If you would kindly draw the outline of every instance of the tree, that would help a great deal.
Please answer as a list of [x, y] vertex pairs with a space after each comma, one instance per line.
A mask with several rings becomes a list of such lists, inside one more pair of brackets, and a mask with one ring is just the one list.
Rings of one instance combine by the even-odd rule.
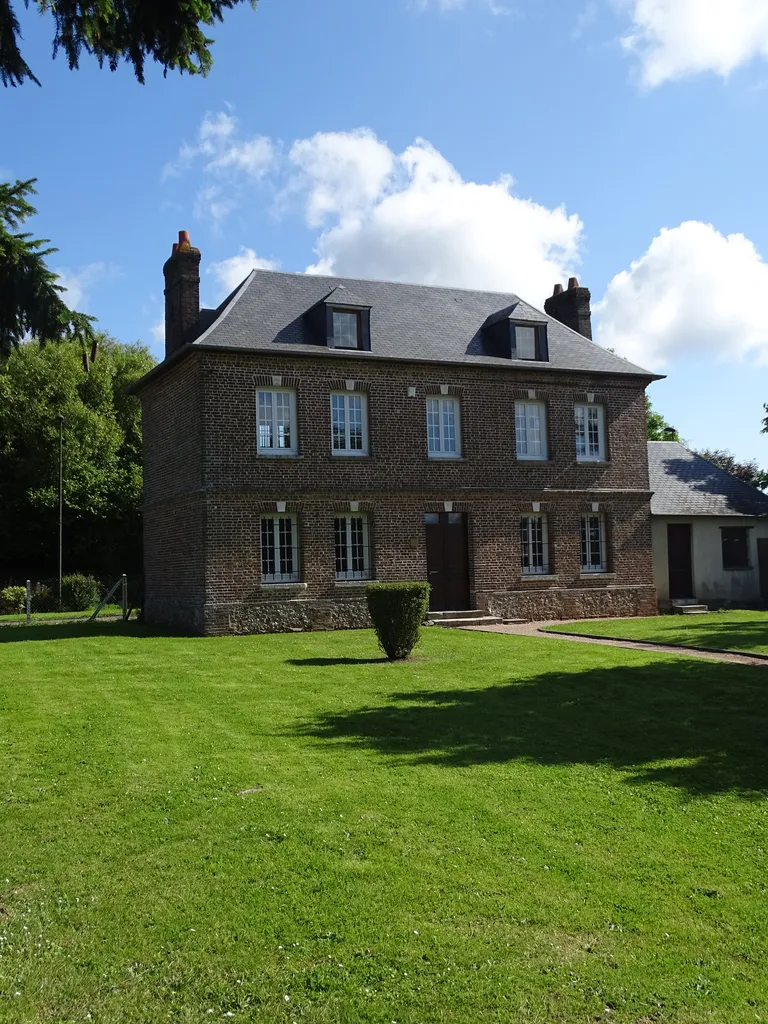
[[[62, 49], [71, 69], [78, 69], [81, 51], [96, 57], [100, 67], [105, 63], [114, 71], [122, 58], [132, 65], [138, 81], [143, 84], [145, 60], [151, 58], [161, 65], [165, 74], [169, 70], [206, 75], [213, 63], [209, 48], [213, 40], [207, 37], [201, 27], [223, 21], [224, 12], [237, 6], [246, 0], [88, 0], [25, 0], [26, 7], [32, 3], [54, 19], [53, 54]], [[40, 83], [20, 53], [20, 27], [10, 0], [0, 0], [0, 78], [5, 85], [17, 86], [28, 80]], [[255, 9], [257, 0], [248, 0]]]
[[95, 339], [92, 317], [70, 310], [61, 298], [64, 288], [57, 283], [59, 277], [46, 266], [46, 258], [57, 251], [54, 247], [43, 248], [48, 239], [33, 239], [29, 233], [13, 233], [28, 218], [36, 213], [26, 197], [36, 193], [34, 186], [36, 179], [0, 184], [0, 359], [27, 337], [32, 336], [44, 344], [49, 341], [78, 340], [90, 346]]
[[663, 441], [680, 441], [677, 430], [669, 424], [661, 413], [657, 413], [653, 408], [649, 398], [646, 394], [646, 410], [647, 436], [648, 440]]
[[84, 571], [102, 575], [141, 571], [141, 498], [142, 490], [140, 406], [137, 398], [126, 393], [126, 386], [152, 368], [154, 359], [142, 344], [123, 345], [104, 335], [99, 335], [99, 355], [86, 374], [79, 350], [71, 345], [38, 346], [31, 343], [20, 344], [0, 365], [0, 535], [6, 539], [1, 556], [6, 570], [54, 574], [57, 557], [58, 501], [59, 413], [63, 416], [64, 458], [64, 571]]
[[761, 490], [768, 486], [768, 472], [761, 470], [756, 460], [743, 463], [738, 462], [729, 450], [701, 450], [694, 453], [725, 471], [754, 487]]

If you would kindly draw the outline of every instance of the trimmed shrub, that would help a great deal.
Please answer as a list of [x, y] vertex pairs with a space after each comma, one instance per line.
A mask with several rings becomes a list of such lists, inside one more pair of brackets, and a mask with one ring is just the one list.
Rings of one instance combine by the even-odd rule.
[[389, 660], [402, 660], [408, 657], [419, 640], [420, 628], [427, 610], [430, 588], [429, 584], [424, 582], [394, 582], [390, 583], [371, 583], [366, 588], [366, 597], [369, 611], [380, 646]]
[[85, 611], [93, 607], [98, 603], [101, 593], [101, 586], [98, 580], [91, 576], [76, 573], [62, 577], [62, 605], [64, 610], [71, 611]]
[[24, 611], [26, 598], [26, 588], [23, 586], [6, 586], [0, 593], [0, 613], [5, 614], [16, 614]]

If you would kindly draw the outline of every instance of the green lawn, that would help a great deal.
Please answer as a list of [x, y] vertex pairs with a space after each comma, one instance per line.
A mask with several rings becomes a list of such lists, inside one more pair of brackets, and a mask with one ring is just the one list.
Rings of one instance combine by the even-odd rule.
[[768, 655], [768, 612], [733, 610], [691, 616], [675, 615], [628, 619], [590, 620], [547, 627], [547, 631], [589, 634], [624, 639], [649, 641], [667, 644], [721, 649]]
[[427, 629], [417, 659], [401, 665], [382, 662], [370, 632], [207, 639], [155, 635], [135, 625], [73, 625], [0, 630], [0, 773], [3, 811], [0, 850], [0, 1021], [38, 1024], [246, 1021], [310, 1024], [515, 1024], [609, 1021], [635, 1024], [768, 1021], [768, 845], [767, 670], [658, 654], [480, 633]]
[[[96, 608], [92, 608], [86, 611], [68, 612], [69, 611], [32, 612], [32, 622], [66, 620], [87, 620]], [[0, 615], [0, 623], [26, 623], [26, 612], [7, 614]], [[99, 612], [99, 617], [120, 615], [122, 611], [121, 605], [107, 605]]]

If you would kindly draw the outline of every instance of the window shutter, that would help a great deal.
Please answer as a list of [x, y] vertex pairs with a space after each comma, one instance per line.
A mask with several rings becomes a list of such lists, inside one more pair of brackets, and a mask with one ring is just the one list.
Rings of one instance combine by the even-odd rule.
[[360, 348], [365, 351], [371, 351], [370, 316], [370, 309], [363, 309], [360, 313], [360, 327], [361, 331]]
[[537, 331], [537, 358], [541, 361], [549, 361], [547, 325], [543, 324], [538, 326]]

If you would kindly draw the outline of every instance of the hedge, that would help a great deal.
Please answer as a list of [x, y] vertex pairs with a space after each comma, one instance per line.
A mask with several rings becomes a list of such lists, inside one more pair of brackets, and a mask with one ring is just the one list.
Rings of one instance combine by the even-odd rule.
[[369, 611], [380, 646], [389, 660], [402, 660], [408, 657], [419, 640], [420, 628], [426, 613], [429, 599], [430, 585], [424, 582], [394, 582], [390, 583], [371, 583], [366, 588], [366, 597]]

